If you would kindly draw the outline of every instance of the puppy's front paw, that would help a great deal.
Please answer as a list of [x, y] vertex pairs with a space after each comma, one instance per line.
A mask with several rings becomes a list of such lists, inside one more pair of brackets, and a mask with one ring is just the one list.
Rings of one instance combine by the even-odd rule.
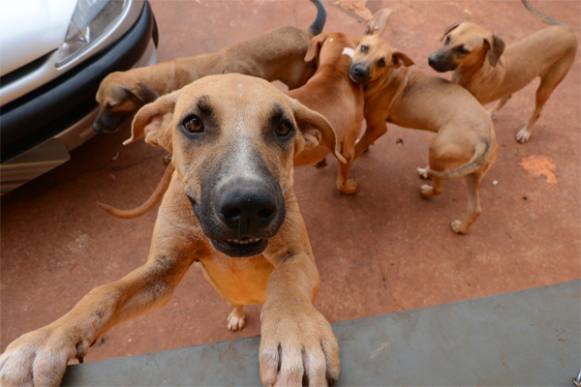
[[465, 223], [460, 220], [455, 220], [451, 222], [451, 227], [454, 232], [461, 235], [466, 234], [467, 230]]
[[303, 380], [307, 380], [309, 386], [326, 386], [339, 378], [340, 369], [339, 346], [329, 323], [311, 304], [307, 304], [283, 311], [279, 308], [270, 310], [267, 306], [263, 309], [260, 350], [260, 375], [262, 383], [266, 386], [301, 386]]
[[337, 183], [337, 187], [340, 192], [344, 194], [351, 195], [355, 194], [357, 191], [358, 186], [356, 181], [353, 179], [348, 179], [345, 181], [339, 180]]
[[526, 143], [530, 138], [531, 134], [528, 128], [526, 126], [522, 128], [517, 132], [516, 137], [517, 142], [522, 143]]
[[89, 343], [74, 344], [75, 338], [70, 334], [61, 334], [45, 327], [23, 335], [10, 344], [0, 356], [0, 386], [58, 386], [64, 374], [69, 359], [82, 356]]
[[233, 331], [237, 331], [242, 329], [245, 325], [245, 314], [242, 306], [236, 306], [231, 312], [227, 318], [228, 322], [228, 330]]
[[434, 188], [431, 186], [427, 184], [425, 184], [420, 187], [420, 193], [423, 198], [431, 198], [433, 195], [434, 197]]

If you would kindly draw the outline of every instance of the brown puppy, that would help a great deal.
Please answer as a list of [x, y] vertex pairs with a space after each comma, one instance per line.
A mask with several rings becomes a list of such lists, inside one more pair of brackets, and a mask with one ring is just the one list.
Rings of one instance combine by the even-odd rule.
[[264, 80], [237, 74], [205, 77], [140, 109], [133, 121], [131, 142], [143, 138], [149, 143], [162, 146], [170, 152], [175, 170], [157, 217], [149, 257], [146, 263], [119, 280], [93, 289], [68, 313], [51, 324], [22, 336], [11, 343], [0, 357], [0, 386], [58, 385], [69, 360], [82, 357], [93, 343], [115, 324], [166, 303], [191, 264], [198, 260], [212, 286], [236, 309], [229, 319], [230, 328], [240, 328], [243, 324], [242, 304], [263, 304], [261, 319], [260, 376], [265, 385], [300, 385], [304, 377], [313, 386], [327, 385], [327, 379], [337, 379], [339, 372], [339, 348], [330, 325], [312, 303], [319, 286], [319, 277], [306, 229], [293, 190], [293, 160], [295, 153], [300, 152], [308, 139], [317, 139], [335, 151], [336, 141], [332, 127], [323, 116], [307, 108]]
[[361, 40], [353, 55], [350, 73], [352, 79], [364, 85], [366, 130], [356, 146], [356, 157], [360, 156], [373, 142], [387, 131], [386, 120], [399, 126], [427, 130], [437, 133], [429, 148], [429, 166], [425, 171], [432, 180], [433, 185], [422, 185], [421, 190], [422, 197], [428, 198], [442, 193], [442, 179], [465, 176], [469, 193], [467, 215], [460, 220], [455, 220], [450, 224], [456, 233], [466, 233], [469, 227], [478, 217], [481, 211], [479, 196], [479, 185], [482, 178], [494, 161], [496, 150], [495, 136], [492, 122], [488, 114], [476, 99], [462, 87], [440, 78], [429, 76], [420, 71], [408, 68], [413, 64], [412, 60], [404, 54], [391, 48], [380, 36], [385, 27], [385, 18], [380, 10], [365, 35]]
[[[290, 96], [297, 99], [306, 106], [324, 115], [334, 127], [340, 144], [341, 153], [347, 162], [340, 161], [337, 182], [337, 190], [347, 194], [352, 194], [356, 192], [357, 186], [356, 182], [348, 177], [350, 168], [355, 156], [355, 143], [358, 137], [363, 117], [363, 94], [361, 86], [351, 81], [348, 74], [351, 61], [350, 57], [343, 54], [345, 48], [353, 50], [354, 45], [343, 33], [329, 33], [316, 36], [312, 39], [304, 60], [310, 62], [316, 59], [318, 64], [317, 71], [304, 86], [289, 92]], [[153, 193], [144, 203], [132, 209], [124, 210], [116, 208], [108, 204], [96, 203], [110, 214], [120, 219], [128, 219], [137, 217], [152, 209], [161, 199], [163, 193], [168, 188], [173, 168], [170, 164], [166, 169], [163, 177]], [[318, 146], [312, 149], [306, 149], [296, 156], [294, 162], [294, 166], [314, 165], [323, 160], [330, 150], [324, 146]]]
[[[289, 92], [290, 96], [295, 98], [308, 107], [320, 113], [328, 119], [336, 131], [340, 146], [342, 156], [346, 159], [347, 163], [339, 163], [339, 168], [336, 185], [338, 190], [346, 194], [356, 193], [357, 187], [356, 181], [349, 179], [349, 171], [355, 156], [355, 143], [358, 137], [363, 119], [363, 92], [361, 86], [351, 81], [348, 74], [351, 61], [350, 57], [344, 54], [345, 49], [353, 51], [354, 45], [343, 33], [326, 33], [313, 38], [304, 60], [308, 62], [317, 58], [318, 66], [316, 73], [304, 86]], [[329, 152], [328, 148], [320, 146], [314, 149], [304, 150], [295, 160], [295, 165], [313, 165], [325, 159], [325, 155]]]
[[270, 81], [279, 80], [292, 89], [303, 85], [316, 69], [314, 62], [307, 63], [303, 60], [309, 44], [309, 39], [322, 31], [326, 20], [326, 12], [321, 0], [311, 0], [317, 9], [317, 15], [308, 32], [291, 26], [282, 27], [260, 36], [213, 53], [184, 58], [180, 58], [150, 66], [121, 72], [113, 72], [103, 79], [97, 92], [96, 99], [100, 107], [99, 114], [92, 127], [98, 132], [110, 132], [115, 130], [125, 118], [137, 111], [144, 104], [154, 101], [159, 96], [177, 90], [199, 78], [207, 75], [227, 73], [238, 73], [257, 76]]
[[485, 104], [500, 99], [498, 104], [491, 112], [492, 116], [505, 105], [513, 93], [523, 88], [538, 76], [541, 80], [536, 95], [535, 108], [527, 124], [516, 133], [517, 142], [523, 143], [529, 140], [533, 126], [540, 116], [544, 105], [554, 90], [567, 74], [574, 61], [577, 47], [577, 39], [572, 29], [551, 18], [543, 15], [529, 4], [527, 0], [523, 0], [523, 4], [538, 17], [552, 26], [537, 32], [505, 48], [503, 40], [475, 23], [466, 22], [453, 25], [446, 30], [443, 37], [444, 46], [429, 57], [429, 65], [439, 72], [454, 71], [453, 80], [471, 92], [481, 103]]

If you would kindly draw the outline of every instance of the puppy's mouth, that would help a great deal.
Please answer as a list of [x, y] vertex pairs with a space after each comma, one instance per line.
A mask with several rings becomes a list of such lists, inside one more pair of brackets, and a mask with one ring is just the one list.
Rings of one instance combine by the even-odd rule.
[[211, 239], [212, 244], [216, 249], [229, 256], [234, 257], [245, 257], [259, 255], [265, 250], [268, 244], [268, 240], [259, 238], [244, 238], [240, 239], [231, 239], [221, 240]]

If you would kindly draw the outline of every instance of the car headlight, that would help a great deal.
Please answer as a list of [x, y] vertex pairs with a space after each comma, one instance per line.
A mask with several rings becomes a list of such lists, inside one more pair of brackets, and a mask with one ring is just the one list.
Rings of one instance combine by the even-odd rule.
[[66, 33], [64, 41], [57, 51], [56, 66], [61, 66], [69, 62], [84, 52], [90, 47], [106, 32], [110, 29], [116, 20], [120, 17], [127, 6], [130, 0], [78, 0]]

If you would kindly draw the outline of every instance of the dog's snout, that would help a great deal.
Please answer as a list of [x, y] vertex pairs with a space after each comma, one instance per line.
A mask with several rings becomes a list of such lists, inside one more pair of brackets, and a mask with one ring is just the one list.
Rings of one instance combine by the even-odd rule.
[[369, 76], [369, 68], [366, 64], [362, 63], [353, 63], [350, 68], [349, 75], [352, 80], [356, 82], [363, 82], [367, 80]]
[[428, 57], [428, 63], [430, 67], [439, 72], [445, 72], [455, 70], [456, 66], [448, 53], [439, 51], [433, 54]]
[[254, 184], [242, 183], [238, 182], [238, 184], [230, 189], [225, 189], [218, 198], [217, 210], [221, 219], [226, 226], [237, 233], [239, 237], [254, 237], [261, 234], [261, 232], [269, 227], [276, 217], [277, 209], [277, 205], [275, 195], [266, 187], [258, 187]]
[[435, 60], [434, 55], [432, 55], [428, 57], [428, 62], [429, 66], [434, 67], [436, 62], [436, 58]]

